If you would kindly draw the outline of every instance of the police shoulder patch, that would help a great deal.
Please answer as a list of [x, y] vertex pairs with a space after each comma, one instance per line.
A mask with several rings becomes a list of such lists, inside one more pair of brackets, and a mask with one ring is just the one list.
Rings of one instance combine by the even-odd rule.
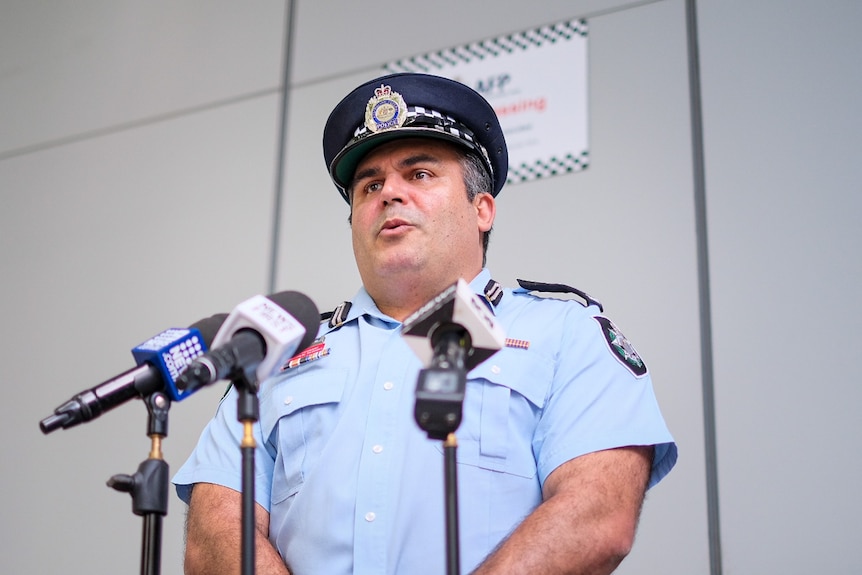
[[631, 343], [615, 325], [611, 320], [602, 316], [594, 316], [594, 318], [600, 326], [602, 333], [610, 351], [614, 357], [636, 377], [643, 377], [647, 372], [647, 366], [638, 354]]

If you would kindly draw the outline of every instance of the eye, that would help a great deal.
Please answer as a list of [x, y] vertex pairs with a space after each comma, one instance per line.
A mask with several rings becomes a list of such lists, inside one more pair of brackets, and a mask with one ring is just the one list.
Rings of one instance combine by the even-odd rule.
[[417, 180], [422, 180], [426, 179], [430, 177], [430, 173], [427, 173], [429, 172], [423, 170], [419, 170], [414, 173], [413, 178]]
[[382, 189], [382, 183], [375, 181], [368, 183], [364, 188], [365, 193], [371, 193], [376, 192]]

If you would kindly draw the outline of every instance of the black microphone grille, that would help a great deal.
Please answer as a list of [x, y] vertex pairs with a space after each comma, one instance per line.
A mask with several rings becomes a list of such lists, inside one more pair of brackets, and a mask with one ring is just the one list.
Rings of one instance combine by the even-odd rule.
[[188, 327], [198, 329], [207, 348], [210, 347], [218, 331], [228, 316], [228, 314], [220, 313], [197, 321]]
[[320, 320], [320, 314], [318, 308], [310, 298], [301, 292], [287, 290], [266, 296], [296, 319], [305, 329], [306, 333], [297, 349], [299, 351], [303, 350], [311, 344], [316, 337]]

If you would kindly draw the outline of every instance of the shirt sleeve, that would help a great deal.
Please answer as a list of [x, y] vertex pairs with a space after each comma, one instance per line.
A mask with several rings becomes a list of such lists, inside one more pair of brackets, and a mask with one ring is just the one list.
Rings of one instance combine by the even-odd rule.
[[584, 454], [625, 446], [656, 446], [649, 486], [655, 485], [671, 470], [677, 458], [677, 448], [661, 414], [654, 392], [649, 372], [644, 369], [633, 369], [624, 362], [603, 331], [602, 317], [583, 313], [565, 314], [556, 372], [534, 438], [534, 446], [540, 479], [543, 483], [549, 474], [563, 463]]
[[[195, 483], [211, 483], [242, 492], [242, 456], [240, 446], [243, 433], [243, 426], [237, 419], [237, 393], [233, 387], [221, 401], [214, 417], [205, 427], [193, 452], [172, 479], [176, 487], [178, 497], [187, 504], [190, 499], [192, 487]], [[270, 506], [271, 481], [274, 459], [265, 448], [259, 422], [254, 425], [254, 434], [257, 447], [255, 454], [255, 501], [269, 512]]]

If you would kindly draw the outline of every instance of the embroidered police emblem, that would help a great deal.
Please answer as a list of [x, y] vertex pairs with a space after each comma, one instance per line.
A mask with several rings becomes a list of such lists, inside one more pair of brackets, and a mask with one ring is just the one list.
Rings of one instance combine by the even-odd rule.
[[610, 350], [616, 359], [637, 377], [641, 377], [647, 373], [647, 367], [630, 342], [618, 328], [607, 318], [600, 316], [594, 316], [594, 319], [601, 325], [602, 333]]
[[392, 91], [391, 86], [383, 85], [375, 89], [375, 95], [367, 102], [365, 117], [365, 125], [372, 133], [401, 127], [407, 119], [407, 106], [401, 95], [397, 92]]

